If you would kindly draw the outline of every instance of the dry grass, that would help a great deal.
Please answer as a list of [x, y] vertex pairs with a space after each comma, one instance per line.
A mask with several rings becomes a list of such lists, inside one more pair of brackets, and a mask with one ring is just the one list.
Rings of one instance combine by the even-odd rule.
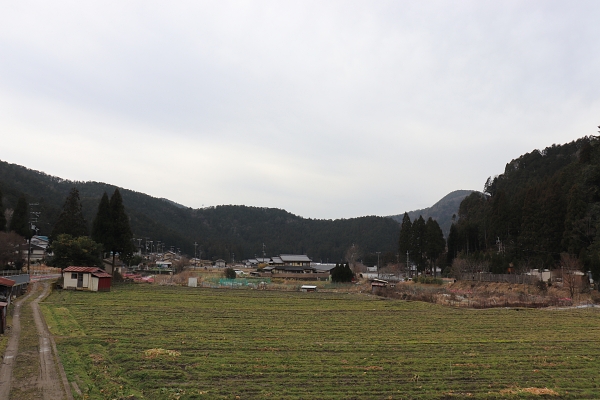
[[144, 356], [148, 359], [152, 359], [160, 356], [179, 357], [181, 354], [181, 352], [177, 351], [159, 348], [152, 348], [154, 349], [149, 349], [144, 351]]
[[530, 388], [513, 388], [501, 390], [500, 393], [502, 395], [518, 395], [524, 393], [526, 393], [540, 396], [544, 395], [545, 396], [559, 396], [559, 393], [554, 390], [546, 388], [528, 387]]
[[378, 290], [376, 294], [387, 297], [406, 300], [421, 301], [457, 307], [480, 308], [509, 307], [531, 307], [535, 308], [557, 306], [569, 306], [577, 304], [584, 304], [596, 302], [594, 296], [598, 297], [596, 293], [579, 293], [575, 299], [569, 299], [569, 290], [554, 286], [548, 288], [544, 290], [532, 285], [486, 282], [458, 281], [452, 284], [443, 286], [433, 285], [425, 285], [411, 282], [397, 284], [395, 288], [390, 287]]

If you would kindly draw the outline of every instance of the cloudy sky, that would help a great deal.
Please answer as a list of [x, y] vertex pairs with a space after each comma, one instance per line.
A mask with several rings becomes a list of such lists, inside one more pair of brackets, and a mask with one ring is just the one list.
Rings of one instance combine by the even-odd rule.
[[600, 1], [254, 1], [248, 2], [56, 1], [0, 1], [0, 159], [68, 179], [102, 181], [195, 207], [224, 204], [238, 204], [282, 208], [304, 217], [333, 218], [394, 214], [429, 206], [454, 189], [481, 189], [488, 176], [502, 173], [507, 162], [531, 150], [597, 133], [600, 117]]

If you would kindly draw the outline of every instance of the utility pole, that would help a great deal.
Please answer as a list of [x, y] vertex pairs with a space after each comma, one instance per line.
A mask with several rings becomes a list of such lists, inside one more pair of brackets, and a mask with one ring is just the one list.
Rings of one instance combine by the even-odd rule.
[[[35, 224], [37, 223], [40, 212], [30, 211], [29, 226], [31, 231], [36, 231], [36, 236], [38, 230]], [[31, 233], [33, 232], [30, 232], [28, 236], [29, 236], [28, 241], [28, 245], [27, 268], [27, 272], [30, 276], [30, 266], [31, 244]], [[39, 205], [39, 203], [33, 203], [29, 205], [30, 207]]]
[[198, 246], [197, 242], [194, 242], [194, 265], [196, 269], [197, 265], [197, 253], [196, 248], [197, 250], [197, 244]]
[[377, 275], [379, 279], [380, 276], [380, 270], [379, 261], [380, 253], [382, 252], [376, 252], [378, 257], [377, 266]]
[[264, 243], [262, 244], [263, 252], [263, 261], [264, 263], [264, 259], [266, 258], [265, 246], [266, 247]]
[[408, 270], [409, 277], [412, 277], [412, 268], [410, 267], [409, 258], [409, 252], [407, 249], [406, 258], [406, 262]]

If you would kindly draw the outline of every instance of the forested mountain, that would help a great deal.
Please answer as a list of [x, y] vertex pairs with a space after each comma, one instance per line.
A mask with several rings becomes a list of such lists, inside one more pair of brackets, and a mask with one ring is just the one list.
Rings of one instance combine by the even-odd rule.
[[562, 145], [553, 145], [543, 150], [535, 150], [508, 163], [503, 174], [488, 179], [483, 193], [475, 192], [464, 199], [460, 205], [458, 223], [452, 229], [448, 239], [449, 259], [460, 253], [489, 260], [494, 272], [505, 272], [511, 263], [514, 268], [551, 268], [557, 265], [562, 253], [568, 253], [578, 258], [582, 269], [591, 270], [598, 278], [600, 241], [600, 141], [598, 137], [590, 136]]
[[[351, 245], [356, 244], [365, 258], [377, 251], [390, 254], [396, 254], [399, 225], [389, 218], [370, 216], [350, 219], [328, 220], [305, 219], [280, 209], [239, 206], [221, 206], [198, 209], [187, 208], [169, 200], [156, 198], [130, 190], [119, 188], [135, 237], [164, 242], [166, 250], [173, 246], [190, 256], [194, 255], [194, 242], [198, 243], [203, 258], [231, 260], [234, 254], [236, 260], [262, 255], [262, 243], [266, 245], [267, 256], [282, 253], [304, 253], [318, 261], [340, 262]], [[59, 216], [62, 205], [73, 187], [79, 190], [83, 214], [90, 228], [104, 191], [111, 195], [116, 187], [110, 184], [95, 182], [74, 182], [55, 177], [17, 165], [0, 161], [0, 190], [4, 195], [4, 208], [14, 208], [20, 194], [25, 195], [33, 210], [41, 212], [38, 225], [41, 235], [49, 235]]]
[[[445, 237], [447, 237], [453, 221], [452, 218], [454, 214], [458, 215], [459, 206], [463, 199], [473, 192], [472, 190], [456, 190], [446, 195], [432, 206], [428, 208], [417, 210], [407, 212], [412, 222], [421, 216], [426, 220], [430, 217], [436, 221], [437, 221], [444, 234]], [[389, 216], [400, 224], [403, 218], [403, 214]]]

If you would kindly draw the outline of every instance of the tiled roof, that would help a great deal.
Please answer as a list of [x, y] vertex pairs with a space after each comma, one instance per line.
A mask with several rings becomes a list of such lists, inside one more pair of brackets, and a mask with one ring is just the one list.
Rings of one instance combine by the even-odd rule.
[[281, 254], [280, 257], [284, 262], [311, 262], [311, 260], [308, 256], [304, 255], [299, 255]]
[[278, 270], [291, 271], [299, 271], [310, 270], [314, 270], [314, 268], [307, 266], [301, 267], [303, 266], [274, 266], [274, 269]]
[[65, 269], [62, 271], [67, 272], [84, 272], [91, 273], [99, 271], [103, 272], [105, 271], [100, 268], [96, 267], [85, 267], [75, 266], [71, 266]]

